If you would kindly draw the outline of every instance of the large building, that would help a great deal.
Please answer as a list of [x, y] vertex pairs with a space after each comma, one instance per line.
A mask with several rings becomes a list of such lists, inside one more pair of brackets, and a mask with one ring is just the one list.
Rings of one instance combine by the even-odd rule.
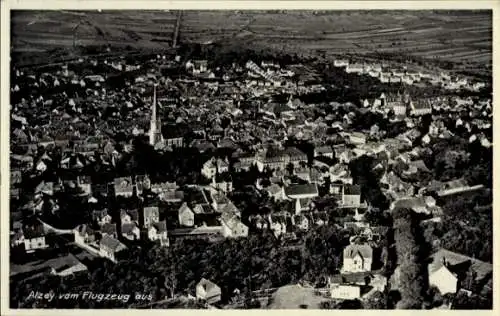
[[161, 130], [161, 119], [157, 117], [156, 91], [156, 87], [157, 85], [155, 83], [154, 88], [153, 101], [152, 108], [152, 112], [150, 122], [149, 138], [149, 142], [151, 146], [155, 146], [159, 144], [163, 143], [163, 138]]

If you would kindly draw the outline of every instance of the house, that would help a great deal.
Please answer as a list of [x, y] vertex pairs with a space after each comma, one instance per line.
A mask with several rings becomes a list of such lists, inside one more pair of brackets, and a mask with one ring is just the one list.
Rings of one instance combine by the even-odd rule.
[[373, 248], [367, 244], [350, 244], [344, 249], [343, 254], [343, 264], [342, 271], [345, 273], [351, 273], [367, 271], [371, 271], [373, 258]]
[[334, 155], [334, 151], [332, 147], [328, 146], [322, 146], [314, 149], [314, 157], [322, 156], [327, 157], [332, 159]]
[[120, 211], [120, 215], [121, 223], [123, 224], [127, 224], [134, 223], [138, 225], [139, 223], [139, 214], [137, 210], [135, 209], [131, 209], [133, 210], [122, 210]]
[[299, 214], [300, 215], [296, 215], [292, 216], [292, 224], [294, 225], [301, 230], [305, 231], [309, 230], [309, 220], [305, 215]]
[[95, 231], [85, 224], [80, 224], [82, 225], [79, 225], [73, 230], [74, 234], [74, 239], [76, 244], [83, 245], [87, 244], [92, 243], [96, 240]]
[[56, 259], [49, 260], [47, 264], [50, 268], [50, 273], [58, 276], [63, 277], [75, 274], [75, 273], [88, 271], [88, 269], [78, 258], [71, 254], [69, 254], [63, 257], [59, 257]]
[[274, 183], [269, 186], [263, 189], [269, 194], [270, 197], [276, 201], [283, 199], [283, 195], [282, 188], [280, 185]]
[[211, 185], [214, 189], [219, 190], [225, 193], [229, 193], [233, 191], [233, 183], [230, 177], [223, 177], [225, 178], [215, 176], [211, 179], [213, 180]]
[[342, 186], [343, 189], [342, 194], [342, 198], [341, 202], [342, 206], [355, 207], [359, 207], [361, 204], [361, 186], [357, 185], [346, 184]]
[[17, 184], [21, 183], [22, 179], [22, 175], [21, 171], [17, 170], [12, 170], [10, 174], [10, 178], [11, 186], [13, 186]]
[[340, 163], [345, 164], [349, 164], [351, 160], [355, 158], [355, 155], [350, 148], [343, 144], [338, 145], [334, 146], [335, 156], [339, 161]]
[[301, 199], [314, 198], [318, 196], [318, 188], [316, 184], [291, 184], [289, 185], [284, 187], [283, 190], [283, 196], [284, 198], [293, 199]]
[[349, 61], [344, 59], [338, 59], [334, 60], [334, 66], [337, 67], [345, 67], [349, 65]]
[[192, 69], [193, 73], [198, 74], [205, 72], [208, 70], [208, 64], [207, 60], [195, 60], [191, 63], [190, 64], [192, 65]]
[[268, 222], [262, 215], [258, 214], [256, 215], [251, 215], [249, 216], [249, 220], [253, 227], [254, 227], [258, 230], [263, 230], [268, 228], [269, 227], [269, 223]]
[[77, 179], [77, 185], [80, 190], [85, 194], [88, 195], [92, 194], [92, 182], [90, 177], [88, 176], [78, 176]]
[[429, 264], [428, 269], [429, 286], [434, 286], [438, 288], [441, 295], [452, 294], [456, 294], [458, 289], [459, 281], [456, 274], [452, 272], [448, 269], [446, 261], [441, 264]]
[[148, 228], [155, 223], [159, 222], [159, 208], [156, 206], [152, 206], [148, 207], [144, 207], [143, 211], [144, 223], [144, 228]]
[[52, 182], [46, 182], [42, 181], [35, 189], [35, 195], [47, 195], [52, 196], [54, 193], [54, 183]]
[[101, 226], [101, 233], [103, 236], [106, 235], [116, 239], [118, 235], [117, 234], [117, 228], [116, 223], [106, 223]]
[[140, 238], [140, 230], [136, 223], [125, 223], [121, 225], [122, 236], [130, 240], [139, 240]]
[[427, 115], [432, 113], [432, 105], [430, 101], [428, 100], [417, 100], [419, 101], [412, 102], [410, 108], [410, 114], [413, 116], [420, 116]]
[[166, 221], [162, 221], [160, 222], [156, 222], [150, 226], [148, 232], [148, 236], [149, 240], [153, 241], [157, 241], [159, 240], [161, 245], [165, 247], [169, 247], [169, 242], [168, 238], [167, 231]]
[[271, 230], [277, 238], [278, 237], [287, 233], [287, 220], [285, 215], [279, 214], [273, 214], [268, 216], [269, 226]]
[[306, 198], [302, 199], [296, 199], [295, 202], [295, 214], [300, 214], [301, 212], [309, 210], [311, 208], [312, 200], [311, 198]]
[[206, 177], [207, 179], [211, 179], [216, 176], [217, 173], [221, 173], [228, 172], [229, 170], [229, 166], [228, 162], [220, 159], [212, 158], [210, 159], [204, 163], [201, 171], [202, 175]]
[[331, 298], [335, 299], [350, 300], [359, 299], [361, 296], [361, 287], [357, 285], [343, 284], [338, 285], [334, 284], [333, 284], [331, 285], [330, 286], [330, 290]]
[[119, 178], [115, 178], [114, 181], [114, 186], [115, 196], [131, 197], [133, 195], [134, 187], [131, 177], [121, 177]]
[[346, 73], [362, 73], [364, 70], [364, 66], [361, 64], [356, 63], [352, 64], [348, 64], [345, 69]]
[[[429, 283], [438, 287], [443, 295], [445, 293], [456, 293], [457, 290], [462, 289], [471, 290], [470, 282], [477, 285], [481, 284], [487, 288], [493, 279], [493, 264], [481, 261], [474, 258], [470, 257], [441, 248], [430, 256], [430, 260], [428, 268], [429, 274]], [[481, 291], [480, 287], [472, 290], [477, 291]], [[471, 280], [466, 280], [469, 274]], [[443, 279], [439, 280], [441, 276]]]
[[224, 213], [221, 217], [222, 231], [223, 236], [227, 238], [228, 237], [234, 238], [243, 237], [248, 237], [248, 227], [240, 221], [237, 215]]
[[100, 226], [104, 226], [102, 225], [107, 224], [111, 223], [112, 219], [111, 215], [109, 214], [107, 209], [104, 209], [100, 210], [93, 210], [92, 213], [92, 220], [96, 222]]
[[341, 136], [345, 137], [347, 142], [352, 145], [361, 145], [366, 143], [366, 135], [360, 132], [352, 132], [350, 133], [343, 133], [343, 135]]
[[118, 240], [108, 235], [104, 235], [100, 241], [99, 244], [99, 249], [100, 255], [114, 262], [118, 261], [117, 260], [117, 255], [121, 252], [127, 249], [127, 247]]
[[429, 214], [431, 213], [429, 208], [435, 206], [435, 200], [430, 197], [406, 197], [395, 201], [391, 204], [390, 209], [392, 211], [399, 209], [409, 209], [417, 213], [425, 214]]
[[178, 211], [178, 215], [179, 223], [181, 226], [192, 227], [194, 226], [194, 218], [195, 214], [187, 204], [185, 201], [181, 206]]
[[204, 278], [202, 278], [198, 283], [196, 286], [196, 298], [202, 300], [206, 301], [208, 304], [212, 304], [217, 303], [221, 300], [221, 289], [219, 286], [212, 282]]
[[37, 250], [44, 249], [49, 247], [47, 243], [44, 230], [43, 225], [39, 224], [34, 225], [25, 227], [23, 230], [25, 250], [28, 254]]

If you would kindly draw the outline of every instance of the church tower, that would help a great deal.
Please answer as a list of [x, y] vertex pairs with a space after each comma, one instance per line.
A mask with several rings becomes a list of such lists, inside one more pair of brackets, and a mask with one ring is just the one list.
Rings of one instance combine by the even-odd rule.
[[157, 84], [154, 84], [154, 92], [153, 97], [152, 112], [150, 121], [149, 140], [151, 146], [155, 146], [158, 142], [159, 143], [163, 141], [163, 137], [161, 131], [161, 120], [157, 116], [156, 92], [156, 88]]

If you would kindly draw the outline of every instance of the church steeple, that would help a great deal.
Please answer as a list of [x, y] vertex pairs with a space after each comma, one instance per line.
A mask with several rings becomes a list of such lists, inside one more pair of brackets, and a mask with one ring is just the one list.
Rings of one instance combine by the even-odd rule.
[[157, 84], [155, 82], [154, 87], [153, 97], [152, 112], [150, 122], [149, 141], [151, 146], [155, 146], [157, 143], [162, 142], [163, 139], [161, 131], [161, 120], [157, 116], [156, 88]]

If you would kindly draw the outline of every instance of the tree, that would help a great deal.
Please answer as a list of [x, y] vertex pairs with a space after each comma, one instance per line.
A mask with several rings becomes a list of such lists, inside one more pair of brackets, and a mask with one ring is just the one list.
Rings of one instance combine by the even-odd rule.
[[380, 291], [376, 291], [369, 297], [365, 303], [365, 308], [368, 309], [379, 309], [379, 310], [383, 309], [387, 309], [387, 297], [384, 293]]

